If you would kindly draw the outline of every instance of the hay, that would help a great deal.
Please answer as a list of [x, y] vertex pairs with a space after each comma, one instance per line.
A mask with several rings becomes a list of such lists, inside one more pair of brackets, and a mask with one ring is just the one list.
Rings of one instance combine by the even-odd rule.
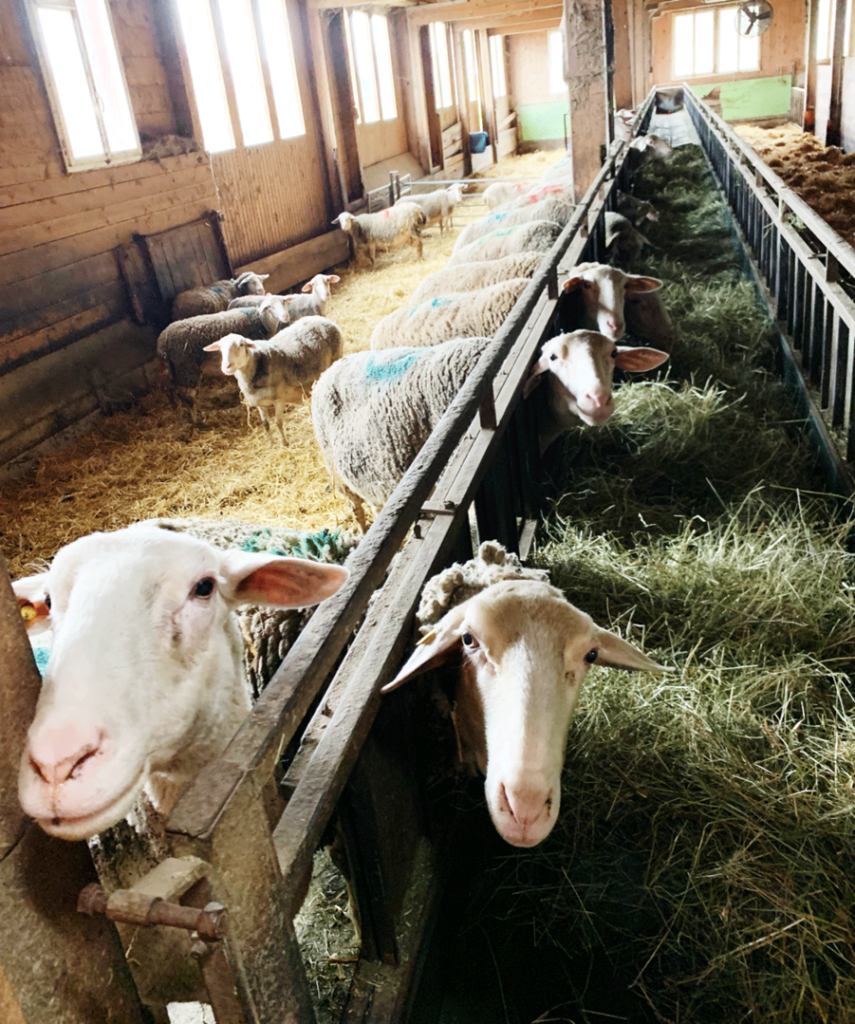
[[[333, 492], [312, 429], [309, 404], [290, 408], [283, 421], [288, 447], [267, 440], [256, 415], [249, 429], [235, 381], [217, 374], [203, 379], [198, 400], [203, 426], [194, 433], [183, 410], [172, 410], [161, 391], [146, 396], [132, 410], [106, 418], [92, 433], [58, 455], [42, 458], [36, 471], [20, 481], [4, 483], [0, 515], [0, 546], [13, 578], [24, 575], [66, 543], [91, 531], [118, 529], [140, 519], [160, 517], [237, 517], [261, 524], [286, 526], [293, 529], [358, 528], [347, 500]], [[455, 227], [440, 238], [438, 226], [424, 232], [424, 258], [419, 262], [409, 248], [378, 256], [376, 269], [336, 267], [343, 281], [335, 287], [324, 313], [342, 328], [346, 353], [367, 348], [373, 327], [383, 316], [401, 307], [426, 275], [444, 267], [461, 227], [487, 211], [479, 197], [470, 197], [455, 212]], [[494, 175], [538, 174], [563, 154], [551, 151], [507, 158], [489, 172]]]
[[[714, 249], [723, 218], [702, 192], [706, 175], [698, 148], [684, 147], [671, 167], [638, 181], [637, 192], [669, 212], [651, 230], [668, 257], [655, 253], [643, 266], [673, 271], [665, 300], [684, 337], [679, 357], [662, 378], [621, 386], [613, 419], [599, 431], [581, 431], [567, 442], [564, 488], [535, 561], [573, 601], [677, 671], [660, 677], [607, 670], [592, 672], [570, 732], [560, 817], [551, 838], [533, 851], [502, 850], [480, 875], [465, 913], [461, 951], [486, 941], [503, 1004], [468, 979], [473, 1005], [494, 999], [505, 1021], [618, 1019], [656, 1022], [800, 1024], [855, 1022], [855, 849], [852, 838], [855, 803], [855, 592], [849, 523], [838, 523], [839, 502], [820, 492], [813, 456], [791, 425], [793, 409], [770, 373], [770, 338], [747, 305], [734, 258]], [[690, 243], [697, 237], [720, 268], [711, 283]]]

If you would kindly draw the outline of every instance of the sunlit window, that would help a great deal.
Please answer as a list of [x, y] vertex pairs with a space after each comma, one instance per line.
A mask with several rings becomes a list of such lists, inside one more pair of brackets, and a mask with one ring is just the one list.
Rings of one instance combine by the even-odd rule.
[[29, 12], [67, 169], [71, 170], [133, 161], [140, 156], [139, 140], [109, 13], [104, 0], [30, 0]]
[[453, 99], [448, 44], [448, 37], [446, 25], [440, 22], [433, 22], [429, 27], [436, 107], [440, 109], [453, 106]]
[[351, 54], [351, 72], [360, 121], [364, 123], [393, 120], [397, 117], [394, 78], [387, 20], [384, 16], [355, 11], [350, 13], [348, 38]]
[[504, 37], [497, 35], [489, 37], [489, 46], [493, 95], [495, 99], [507, 96], [504, 49]]
[[[241, 138], [245, 146], [269, 143], [275, 138], [268, 96], [273, 96], [279, 138], [291, 138], [306, 133], [284, 0], [182, 0], [176, 2], [205, 148], [212, 152], [235, 149], [237, 129], [233, 124], [224, 82], [223, 63], [226, 59], [233, 87]], [[214, 17], [221, 18], [225, 55], [219, 51]], [[259, 39], [263, 40], [265, 63], [262, 62]]]
[[462, 38], [465, 69], [465, 75], [467, 86], [467, 95], [470, 102], [478, 100], [477, 70], [474, 49], [474, 44], [473, 33], [466, 29], [462, 34]]
[[566, 93], [567, 88], [563, 75], [563, 52], [562, 37], [560, 31], [551, 31], [548, 35], [548, 67], [550, 92], [554, 95]]
[[673, 77], [694, 77], [704, 75], [725, 74], [759, 69], [760, 43], [759, 37], [746, 37], [739, 34], [735, 28], [737, 7], [728, 7], [677, 15], [673, 16]]

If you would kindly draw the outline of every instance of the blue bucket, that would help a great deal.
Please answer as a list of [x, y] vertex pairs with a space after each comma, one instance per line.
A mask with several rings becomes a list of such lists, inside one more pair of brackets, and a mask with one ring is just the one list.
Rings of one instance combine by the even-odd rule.
[[478, 154], [485, 152], [488, 141], [488, 133], [479, 131], [470, 133], [469, 138], [470, 149], [471, 153]]

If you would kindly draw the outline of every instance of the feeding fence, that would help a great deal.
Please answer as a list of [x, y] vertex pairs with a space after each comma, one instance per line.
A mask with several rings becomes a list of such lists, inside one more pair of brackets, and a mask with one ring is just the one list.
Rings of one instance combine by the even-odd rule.
[[686, 105], [709, 161], [732, 210], [752, 260], [754, 271], [771, 315], [781, 332], [785, 375], [799, 384], [806, 400], [812, 425], [830, 460], [836, 486], [848, 493], [852, 490], [851, 460], [855, 457], [855, 251], [771, 169], [731, 128], [685, 85]]
[[[342, 833], [362, 932], [362, 951], [346, 1019], [386, 1024], [403, 1019], [419, 992], [419, 969], [444, 874], [454, 866], [426, 809], [423, 788], [410, 763], [406, 700], [380, 698], [379, 688], [391, 679], [411, 640], [413, 618], [425, 581], [455, 558], [471, 557], [473, 539], [494, 539], [525, 555], [544, 498], [532, 404], [519, 401], [530, 366], [553, 316], [560, 270], [604, 257], [603, 212], [614, 205], [613, 188], [628, 188], [627, 144], [616, 147], [457, 397], [349, 560], [349, 583], [314, 614], [223, 755], [197, 774], [167, 822], [172, 856], [133, 889], [106, 896], [90, 889], [85, 904], [95, 918], [73, 917], [75, 875], [62, 871], [67, 942], [62, 949], [51, 937], [51, 906], [41, 904], [40, 952], [48, 973], [34, 971], [5, 932], [0, 979], [32, 1024], [56, 1020], [87, 1024], [98, 1015], [135, 1024], [141, 1015], [128, 1005], [126, 976], [101, 912], [117, 920], [166, 923], [190, 928], [218, 1024], [313, 1024], [317, 1017], [293, 925], [316, 850], [334, 813]], [[4, 685], [23, 696], [24, 708], [13, 722], [5, 717], [3, 793], [14, 794], [18, 759], [39, 686], [16, 604], [2, 573], [0, 626], [17, 660]], [[19, 813], [3, 866], [19, 879], [1, 891], [3, 921], [13, 920], [29, 886], [30, 858], [17, 859], [25, 826]], [[90, 1002], [81, 999], [77, 975], [88, 975], [99, 943], [105, 966], [93, 983]], [[50, 847], [51, 863], [61, 863], [70, 846], [38, 835], [31, 826], [27, 843]], [[653, 92], [634, 121], [636, 133], [650, 121]], [[54, 978], [71, 976], [72, 983], [57, 987]], [[282, 776], [282, 753], [292, 753]]]

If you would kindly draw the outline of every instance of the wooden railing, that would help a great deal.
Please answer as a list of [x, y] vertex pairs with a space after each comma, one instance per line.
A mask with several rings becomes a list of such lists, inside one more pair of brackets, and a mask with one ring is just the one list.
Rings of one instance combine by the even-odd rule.
[[758, 156], [756, 152], [686, 86], [686, 105], [706, 153], [748, 247], [771, 314], [784, 338], [787, 376], [795, 376], [804, 393], [813, 425], [829, 455], [836, 486], [848, 495], [853, 489], [852, 461], [855, 454], [855, 251]]
[[[413, 615], [425, 582], [453, 559], [471, 556], [472, 539], [497, 539], [511, 550], [526, 554], [544, 498], [533, 412], [521, 396], [528, 370], [554, 314], [559, 274], [581, 261], [604, 258], [603, 211], [614, 206], [613, 187], [628, 188], [627, 144], [619, 144], [450, 407], [349, 560], [350, 578], [345, 588], [313, 616], [223, 755], [198, 774], [168, 820], [173, 855], [203, 870], [207, 893], [228, 908], [220, 967], [232, 976], [210, 995], [219, 1024], [313, 1024], [316, 1017], [293, 925], [314, 853], [334, 812], [342, 828], [362, 930], [362, 967], [369, 969], [370, 983], [351, 998], [373, 1000], [372, 1009], [356, 1019], [390, 1023], [400, 1019], [414, 979], [413, 964], [434, 906], [435, 885], [445, 866], [442, 842], [425, 815], [422, 787], [409, 764], [405, 699], [380, 699], [379, 688], [391, 678], [411, 641]], [[282, 752], [300, 735], [300, 743], [283, 779], [279, 777]], [[652, 92], [636, 117], [636, 131], [650, 120]]]

